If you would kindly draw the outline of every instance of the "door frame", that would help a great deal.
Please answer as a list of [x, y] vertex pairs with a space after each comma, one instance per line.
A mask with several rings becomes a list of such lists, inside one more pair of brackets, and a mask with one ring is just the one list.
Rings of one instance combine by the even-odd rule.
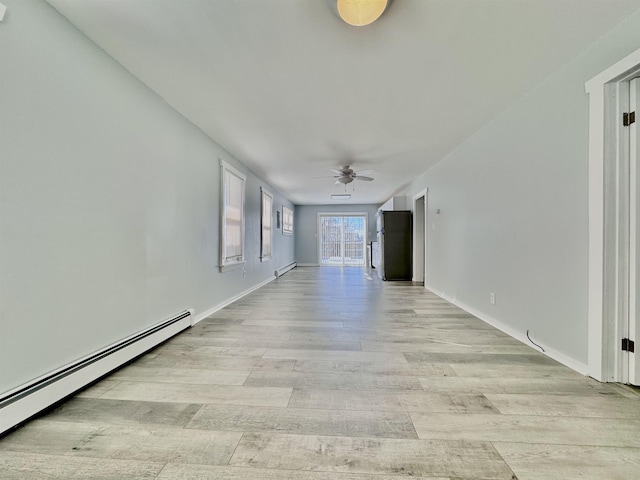
[[622, 279], [625, 275], [625, 261], [628, 269], [629, 254], [621, 240], [629, 230], [629, 202], [628, 191], [618, 189], [621, 178], [619, 174], [620, 161], [624, 167], [625, 144], [622, 123], [622, 113], [628, 104], [628, 98], [624, 88], [625, 84], [640, 73], [640, 48], [588, 81], [585, 86], [589, 99], [589, 184], [588, 337], [588, 374], [599, 381], [610, 382], [624, 382], [628, 374], [620, 346], [620, 340], [629, 327], [628, 304], [628, 274], [626, 285]]
[[[366, 267], [367, 263], [366, 254], [367, 250], [368, 226], [368, 216], [367, 212], [318, 212], [317, 215], [316, 229], [317, 233], [317, 262], [319, 266], [335, 266], [333, 265], [323, 265], [321, 260], [322, 258], [322, 242], [321, 219], [323, 216], [340, 217], [364, 217], [363, 253], [363, 259], [364, 263], [362, 267]], [[344, 261], [344, 250], [342, 253]], [[343, 261], [342, 267], [345, 266]]]
[[[428, 189], [424, 189], [413, 196], [413, 206], [412, 210], [413, 216], [413, 281], [420, 282], [424, 281], [424, 285], [427, 286], [427, 237], [428, 233], [427, 224], [428, 216], [427, 199]], [[419, 213], [422, 208], [422, 215]]]
[[[628, 142], [630, 167], [629, 169], [630, 187], [629, 216], [629, 248], [630, 252], [629, 259], [629, 290], [630, 294], [628, 304], [629, 314], [628, 331], [624, 337], [633, 340], [636, 344], [640, 338], [640, 312], [638, 308], [640, 300], [639, 284], [640, 268], [640, 241], [639, 218], [640, 212], [638, 208], [640, 183], [638, 173], [640, 166], [640, 124], [640, 118], [628, 129], [629, 143]], [[640, 351], [626, 351], [622, 353], [626, 361], [627, 368], [625, 372], [626, 382], [640, 387]], [[640, 113], [640, 67], [629, 83], [629, 111]]]

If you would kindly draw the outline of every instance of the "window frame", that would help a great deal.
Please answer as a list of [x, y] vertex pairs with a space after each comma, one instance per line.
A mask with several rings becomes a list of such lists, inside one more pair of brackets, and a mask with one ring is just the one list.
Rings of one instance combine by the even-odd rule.
[[282, 208], [282, 229], [283, 235], [293, 235], [294, 231], [294, 214], [293, 210], [283, 205]]
[[[238, 170], [220, 158], [220, 234], [219, 238], [220, 246], [220, 258], [219, 266], [220, 272], [224, 272], [242, 267], [246, 263], [245, 254], [245, 204], [246, 176]], [[240, 181], [240, 190], [241, 200], [238, 206], [240, 210], [240, 255], [227, 256], [227, 251], [229, 247], [227, 244], [227, 237], [229, 209], [229, 202], [227, 202], [228, 187], [227, 186], [227, 175], [235, 177]]]
[[[272, 193], [263, 187], [261, 187], [261, 206], [260, 210], [261, 214], [260, 255], [261, 263], [270, 260], [273, 255], [273, 231], [274, 227], [273, 214], [274, 197]], [[269, 251], [265, 253], [265, 237], [268, 236], [268, 241]], [[264, 210], [268, 203], [268, 212]], [[268, 227], [266, 224], [268, 219]]]

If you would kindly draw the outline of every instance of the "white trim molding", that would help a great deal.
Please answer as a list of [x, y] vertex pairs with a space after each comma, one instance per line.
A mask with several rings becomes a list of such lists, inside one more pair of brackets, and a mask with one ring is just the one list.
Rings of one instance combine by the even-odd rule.
[[[224, 160], [219, 159], [220, 167], [220, 224], [219, 245], [220, 253], [219, 266], [220, 272], [224, 272], [242, 267], [245, 263], [245, 202], [246, 176]], [[231, 188], [233, 179], [237, 180], [240, 184], [239, 189], [241, 198], [236, 208], [240, 212], [233, 212], [239, 214], [238, 226], [239, 230], [239, 245], [240, 252], [234, 252], [233, 256], [227, 250], [227, 221], [229, 210], [229, 203], [227, 197], [231, 195]], [[230, 180], [227, 184], [227, 178]]]
[[[428, 252], [427, 246], [428, 232], [428, 188], [426, 188], [413, 195], [411, 204], [412, 218], [412, 259], [413, 267], [412, 280], [415, 282], [424, 282], [426, 285]], [[416, 209], [416, 203], [420, 198], [424, 198], [423, 205], [423, 214], [422, 219], [418, 220]], [[423, 226], [422, 236], [423, 242], [419, 242], [421, 237], [417, 230], [418, 225]], [[421, 243], [424, 249], [421, 255], [416, 255], [417, 250]], [[421, 270], [422, 278], [416, 278], [416, 273]], [[422, 264], [420, 267], [417, 263], [422, 256]]]
[[612, 105], [616, 97], [616, 82], [621, 82], [640, 66], [640, 48], [594, 77], [585, 84], [586, 92], [589, 96], [589, 228], [588, 269], [589, 273], [588, 292], [588, 375], [600, 381], [615, 381], [610, 364], [613, 362], [611, 348], [608, 336], [611, 326], [607, 325], [604, 313], [605, 305], [605, 204], [605, 167], [610, 156], [615, 154], [610, 144], [617, 141], [614, 137], [607, 141], [607, 133], [610, 116], [615, 115], [616, 105]]
[[195, 316], [193, 320], [193, 325], [194, 325], [207, 318], [215, 313], [220, 310], [233, 303], [256, 290], [266, 285], [277, 278], [274, 275], [242, 292], [218, 304], [202, 313]]
[[260, 261], [263, 262], [270, 260], [273, 254], [273, 241], [274, 237], [273, 233], [274, 227], [273, 209], [274, 201], [274, 197], [273, 193], [261, 185], [260, 189], [261, 193], [261, 227], [260, 236], [261, 240], [260, 251]]

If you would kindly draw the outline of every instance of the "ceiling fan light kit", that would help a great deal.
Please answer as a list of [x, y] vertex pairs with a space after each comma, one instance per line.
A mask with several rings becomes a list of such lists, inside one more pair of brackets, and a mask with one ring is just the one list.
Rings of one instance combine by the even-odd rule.
[[340, 170], [332, 169], [330, 170], [335, 174], [332, 178], [336, 178], [335, 184], [342, 184], [346, 185], [350, 183], [354, 180], [369, 181], [373, 181], [373, 178], [359, 174], [352, 169], [347, 165]]
[[387, 8], [391, 0], [328, 0], [333, 10], [343, 21], [352, 26], [365, 26], [370, 24], [377, 20], [384, 12]]

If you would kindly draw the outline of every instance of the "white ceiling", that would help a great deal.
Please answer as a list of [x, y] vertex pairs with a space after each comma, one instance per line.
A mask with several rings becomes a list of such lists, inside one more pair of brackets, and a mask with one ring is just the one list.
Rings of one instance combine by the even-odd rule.
[[344, 193], [344, 185], [333, 185], [333, 178], [313, 178], [331, 174], [328, 169], [350, 164], [356, 171], [375, 169], [374, 182], [354, 182], [346, 188], [352, 195], [351, 203], [381, 203], [427, 169], [525, 93], [638, 8], [640, 0], [395, 0], [378, 22], [366, 27], [351, 27], [337, 18], [324, 0], [47, 0], [50, 4], [116, 60], [233, 155], [297, 204], [327, 204], [331, 193]]

